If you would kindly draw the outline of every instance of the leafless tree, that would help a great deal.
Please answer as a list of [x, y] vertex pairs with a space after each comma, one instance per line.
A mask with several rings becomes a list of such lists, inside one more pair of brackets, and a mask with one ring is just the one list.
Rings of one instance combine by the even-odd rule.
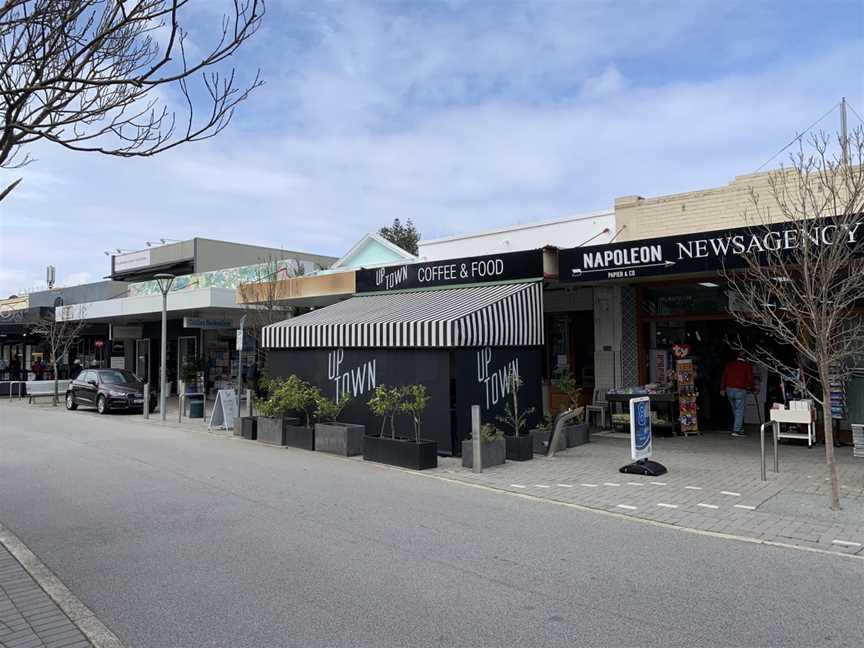
[[725, 272], [736, 306], [729, 311], [739, 323], [759, 329], [798, 357], [791, 363], [787, 355], [763, 344], [738, 344], [738, 351], [750, 360], [786, 377], [795, 377], [798, 389], [822, 407], [826, 460], [831, 490], [831, 509], [840, 509], [839, 488], [834, 453], [834, 426], [832, 418], [831, 380], [844, 380], [849, 374], [851, 357], [861, 352], [864, 328], [860, 313], [864, 300], [864, 131], [860, 127], [845, 140], [820, 134], [802, 142], [788, 166], [771, 173], [766, 197], [751, 189], [746, 249], [739, 255], [744, 269]]
[[[0, 168], [13, 169], [32, 161], [27, 147], [43, 139], [70, 149], [124, 157], [151, 156], [184, 143], [211, 138], [228, 126], [235, 107], [262, 83], [258, 73], [248, 85], [239, 85], [233, 68], [221, 74], [216, 68], [257, 31], [264, 13], [264, 0], [226, 0], [231, 10], [223, 15], [212, 43], [205, 43], [206, 27], [190, 36], [190, 12], [212, 6], [215, 0], [171, 0], [0, 0], [0, 111], [3, 120], [0, 132]], [[177, 91], [182, 109], [172, 109], [169, 88]], [[0, 201], [12, 187], [0, 188]], [[200, 76], [200, 88], [193, 81]]]
[[48, 348], [54, 373], [54, 387], [53, 406], [57, 406], [59, 401], [58, 362], [67, 356], [70, 347], [79, 336], [85, 324], [84, 314], [86, 310], [82, 305], [70, 306], [63, 306], [63, 316], [58, 319], [53, 314], [42, 318], [30, 328], [31, 333], [41, 337]]
[[[284, 259], [269, 256], [255, 267], [253, 280], [239, 286], [240, 295], [246, 305], [248, 328], [252, 329], [257, 339], [261, 340], [261, 328], [279, 322], [298, 314], [298, 307], [285, 305], [286, 295], [281, 281], [305, 275], [305, 267], [301, 261], [294, 259]], [[256, 359], [259, 366], [266, 366], [265, 350], [259, 344], [256, 353]]]

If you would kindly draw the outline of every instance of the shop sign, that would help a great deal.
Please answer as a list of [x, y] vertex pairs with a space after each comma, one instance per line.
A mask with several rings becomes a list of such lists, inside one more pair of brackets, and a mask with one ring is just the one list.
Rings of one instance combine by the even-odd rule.
[[[559, 250], [559, 277], [561, 282], [588, 282], [676, 274], [718, 271], [745, 267], [743, 255], [790, 251], [800, 247], [800, 229], [785, 222], [772, 225], [695, 233], [680, 236], [653, 238], [620, 243]], [[816, 245], [832, 245], [836, 243], [859, 244], [864, 234], [864, 220], [859, 220], [847, 227], [839, 228], [830, 218], [812, 226], [806, 236]]]
[[212, 319], [188, 317], [183, 317], [183, 328], [189, 328], [212, 329], [228, 329], [237, 327], [237, 322], [230, 319]]
[[343, 397], [356, 398], [372, 391], [376, 388], [377, 358], [373, 358], [357, 363], [345, 365], [345, 348], [339, 348], [329, 352], [327, 357], [328, 381], [331, 385], [334, 401], [339, 402]]
[[150, 250], [144, 250], [133, 252], [112, 256], [114, 273], [127, 271], [144, 267], [151, 265], [151, 261]]
[[631, 433], [631, 456], [634, 461], [650, 458], [652, 454], [652, 434], [651, 421], [650, 398], [646, 396], [629, 399], [629, 410]]
[[368, 269], [361, 269], [356, 272], [356, 293], [383, 292], [399, 290], [512, 281], [543, 278], [543, 250], [531, 250], [482, 256], [461, 258]]
[[112, 339], [139, 339], [143, 337], [143, 326], [123, 325], [113, 325], [111, 335]]

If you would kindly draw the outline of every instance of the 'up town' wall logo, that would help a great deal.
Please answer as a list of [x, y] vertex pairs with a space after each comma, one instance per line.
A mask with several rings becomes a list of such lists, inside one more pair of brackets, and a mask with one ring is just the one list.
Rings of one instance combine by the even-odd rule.
[[496, 404], [511, 392], [511, 376], [519, 377], [519, 359], [515, 358], [497, 368], [492, 366], [493, 354], [491, 347], [486, 347], [476, 353], [477, 371], [477, 380], [485, 389], [485, 406], [487, 410]]
[[337, 402], [345, 395], [355, 397], [362, 395], [376, 387], [376, 358], [349, 369], [343, 369], [342, 365], [344, 360], [344, 349], [341, 348], [328, 353], [328, 379], [334, 383], [335, 389], [335, 398]]

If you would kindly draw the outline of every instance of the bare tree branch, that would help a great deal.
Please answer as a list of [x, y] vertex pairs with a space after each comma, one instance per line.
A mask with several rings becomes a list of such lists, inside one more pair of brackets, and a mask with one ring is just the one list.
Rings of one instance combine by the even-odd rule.
[[58, 319], [53, 315], [43, 318], [31, 327], [31, 333], [40, 336], [48, 347], [52, 366], [54, 370], [54, 387], [53, 406], [57, 406], [59, 397], [58, 390], [58, 361], [65, 357], [74, 341], [78, 338], [85, 325], [85, 306], [63, 306], [63, 315]]
[[[237, 106], [262, 84], [259, 71], [248, 84], [239, 86], [234, 68], [222, 73], [215, 69], [257, 31], [265, 11], [264, 0], [231, 0], [211, 46], [203, 48], [196, 31], [195, 59], [187, 57], [190, 32], [186, 26], [192, 4], [190, 0], [3, 0], [0, 12], [0, 168], [14, 168], [31, 162], [23, 147], [43, 139], [72, 150], [94, 152], [123, 157], [151, 156], [185, 143], [212, 138], [227, 127]], [[180, 119], [162, 89], [176, 88], [185, 117]], [[197, 78], [201, 85], [194, 90], [189, 83]], [[198, 1], [197, 8], [216, 0]]]
[[[833, 148], [834, 140], [822, 132], [800, 143], [799, 150], [790, 157], [791, 165], [770, 173], [768, 195], [763, 196], [751, 190], [750, 207], [746, 214], [750, 244], [737, 255], [744, 269], [723, 270], [737, 307], [729, 309], [737, 322], [760, 330], [793, 351], [798, 361], [795, 367], [773, 350], [759, 345], [733, 344], [746, 358], [795, 381], [799, 389], [822, 407], [825, 436], [826, 459], [832, 491], [831, 506], [839, 509], [839, 487], [834, 459], [830, 380], [845, 380], [853, 368], [850, 360], [861, 352], [864, 341], [864, 323], [861, 318], [864, 305], [864, 131], [860, 126], [848, 137], [848, 148], [851, 162], [847, 164]], [[845, 143], [837, 137], [838, 151]]]

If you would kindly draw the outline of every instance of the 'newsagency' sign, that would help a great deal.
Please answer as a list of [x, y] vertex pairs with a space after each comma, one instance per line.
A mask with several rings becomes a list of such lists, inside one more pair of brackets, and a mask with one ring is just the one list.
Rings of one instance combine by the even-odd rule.
[[[646, 239], [620, 243], [559, 250], [559, 277], [561, 282], [587, 282], [689, 273], [710, 272], [745, 267], [744, 255], [755, 255], [795, 250], [801, 245], [802, 230], [794, 225], [781, 224], [705, 232], [678, 236]], [[805, 234], [814, 245], [846, 244], [860, 247], [864, 236], [864, 218], [841, 228], [832, 221], [815, 222]]]
[[357, 270], [356, 276], [356, 293], [381, 292], [409, 289], [415, 289], [543, 278], [543, 254], [542, 249], [489, 255]]

